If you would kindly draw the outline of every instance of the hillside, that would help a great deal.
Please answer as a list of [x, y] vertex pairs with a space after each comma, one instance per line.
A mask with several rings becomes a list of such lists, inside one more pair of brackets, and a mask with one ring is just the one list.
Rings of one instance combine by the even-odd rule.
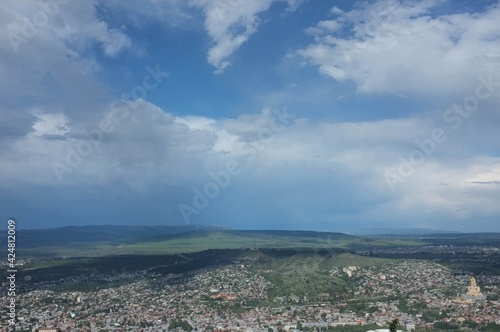
[[332, 260], [332, 265], [336, 267], [355, 266], [367, 266], [386, 263], [390, 261], [390, 259], [377, 258], [369, 257], [362, 256], [349, 253], [345, 253], [335, 256]]
[[[292, 249], [299, 248], [322, 249], [337, 249], [352, 250], [364, 248], [395, 246], [419, 246], [427, 244], [426, 240], [415, 238], [360, 237], [341, 233], [289, 230], [226, 230], [213, 226], [186, 225], [178, 226], [120, 226], [104, 225], [102, 226], [73, 226], [51, 229], [19, 230], [16, 235], [18, 254], [25, 256], [49, 257], [54, 256], [64, 257], [85, 256], [101, 256], [121, 254], [169, 254], [195, 252], [211, 249], [262, 249], [271, 248]], [[5, 246], [4, 237], [0, 240], [1, 245]]]
[[[81, 244], [101, 243], [116, 244], [129, 242], [145, 241], [149, 241], [167, 236], [170, 236], [187, 232], [208, 231], [221, 229], [220, 227], [212, 226], [190, 225], [160, 226], [120, 225], [88, 225], [84, 226], [69, 226], [57, 228], [17, 230], [17, 240], [18, 247], [26, 249], [57, 245], [58, 246], [69, 246]], [[5, 238], [5, 231], [0, 231], [1, 237], [0, 241]]]

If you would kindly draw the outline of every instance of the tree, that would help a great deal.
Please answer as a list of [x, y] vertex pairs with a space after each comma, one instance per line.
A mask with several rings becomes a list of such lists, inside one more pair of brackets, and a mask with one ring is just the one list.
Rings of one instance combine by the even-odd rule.
[[180, 319], [175, 319], [170, 323], [168, 328], [170, 329], [174, 329], [178, 327], [185, 331], [190, 332], [193, 330], [192, 326], [186, 321], [184, 321]]
[[395, 319], [390, 323], [389, 328], [390, 332], [396, 332], [397, 330], [397, 326], [399, 322], [398, 319]]

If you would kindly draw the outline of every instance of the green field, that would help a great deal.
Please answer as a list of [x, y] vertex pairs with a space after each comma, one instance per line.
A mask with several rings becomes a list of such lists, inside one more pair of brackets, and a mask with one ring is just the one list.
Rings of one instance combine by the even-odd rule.
[[54, 257], [89, 257], [130, 254], [170, 254], [196, 252], [211, 249], [239, 249], [270, 248], [283, 249], [300, 248], [323, 249], [342, 249], [349, 250], [367, 247], [412, 246], [420, 246], [428, 243], [417, 239], [383, 238], [365, 238], [338, 233], [291, 231], [226, 231], [198, 232], [189, 232], [165, 237], [161, 239], [151, 238], [135, 240], [129, 239], [114, 242], [106, 241], [85, 243], [81, 242], [73, 242], [64, 246], [48, 245], [30, 248], [18, 247], [19, 254], [23, 256]]
[[319, 232], [312, 234], [306, 233], [302, 235], [293, 236], [287, 235], [285, 231], [282, 235], [268, 234], [259, 232], [217, 231], [199, 235], [196, 234], [178, 237], [166, 240], [132, 244], [124, 247], [137, 253], [169, 253], [190, 252], [211, 249], [231, 249], [254, 248], [323, 248], [351, 249], [355, 247], [374, 246], [396, 246], [425, 245], [425, 242], [413, 239], [381, 238], [372, 238], [368, 239], [359, 237], [349, 236], [344, 234], [324, 233]]
[[[90, 229], [65, 229], [20, 231], [17, 252], [20, 257], [92, 257], [114, 255], [139, 254], [171, 254], [197, 252], [212, 249], [264, 249], [268, 248], [281, 249], [342, 249], [348, 251], [394, 247], [438, 245], [458, 246], [463, 245], [497, 245], [500, 241], [500, 234], [458, 234], [420, 237], [416, 236], [354, 236], [341, 233], [301, 231], [245, 230], [200, 230], [169, 234], [155, 228], [111, 229], [107, 227], [94, 226]], [[5, 244], [0, 241], [0, 245]]]

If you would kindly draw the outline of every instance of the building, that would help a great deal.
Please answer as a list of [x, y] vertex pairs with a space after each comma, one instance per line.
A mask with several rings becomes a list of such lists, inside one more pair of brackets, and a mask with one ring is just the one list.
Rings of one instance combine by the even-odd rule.
[[468, 287], [467, 293], [462, 295], [460, 299], [457, 299], [457, 302], [468, 303], [470, 303], [479, 300], [484, 300], [486, 299], [486, 295], [482, 294], [482, 293], [479, 286], [477, 286], [476, 280], [473, 276], [470, 281], [470, 285]]
[[412, 321], [408, 321], [405, 323], [405, 327], [407, 331], [411, 331], [415, 329], [416, 327], [415, 323]]
[[348, 266], [343, 268], [343, 272], [347, 274], [349, 278], [350, 277], [351, 277], [353, 273], [357, 270], [357, 267], [355, 266]]

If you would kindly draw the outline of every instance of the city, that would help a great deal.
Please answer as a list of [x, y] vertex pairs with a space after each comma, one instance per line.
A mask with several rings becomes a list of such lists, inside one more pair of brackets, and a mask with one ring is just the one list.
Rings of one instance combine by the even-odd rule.
[[[188, 273], [160, 275], [145, 270], [133, 273], [120, 273], [113, 275], [92, 275], [54, 282], [43, 282], [29, 285], [29, 290], [18, 297], [18, 319], [15, 330], [28, 331], [35, 329], [42, 331], [151, 331], [172, 330], [176, 322], [187, 323], [195, 331], [247, 331], [332, 329], [342, 326], [377, 326], [381, 328], [396, 318], [407, 331], [421, 328], [446, 327], [474, 327], [492, 324], [500, 325], [500, 275], [476, 276], [479, 285], [487, 298], [462, 302], [459, 298], [466, 293], [472, 276], [468, 274], [457, 274], [445, 266], [432, 262], [416, 260], [410, 260], [363, 266], [332, 267], [328, 272], [332, 278], [341, 278], [347, 282], [348, 293], [345, 301], [334, 294], [324, 293], [319, 295], [320, 301], [294, 294], [278, 294], [272, 297], [268, 295], [275, 285], [268, 278], [269, 270], [256, 270], [255, 262], [251, 258], [227, 266], [210, 268]], [[53, 290], [55, 285], [70, 281], [80, 283], [90, 281], [119, 280], [125, 283], [120, 286], [85, 292]], [[6, 305], [4, 297], [0, 305]]]

